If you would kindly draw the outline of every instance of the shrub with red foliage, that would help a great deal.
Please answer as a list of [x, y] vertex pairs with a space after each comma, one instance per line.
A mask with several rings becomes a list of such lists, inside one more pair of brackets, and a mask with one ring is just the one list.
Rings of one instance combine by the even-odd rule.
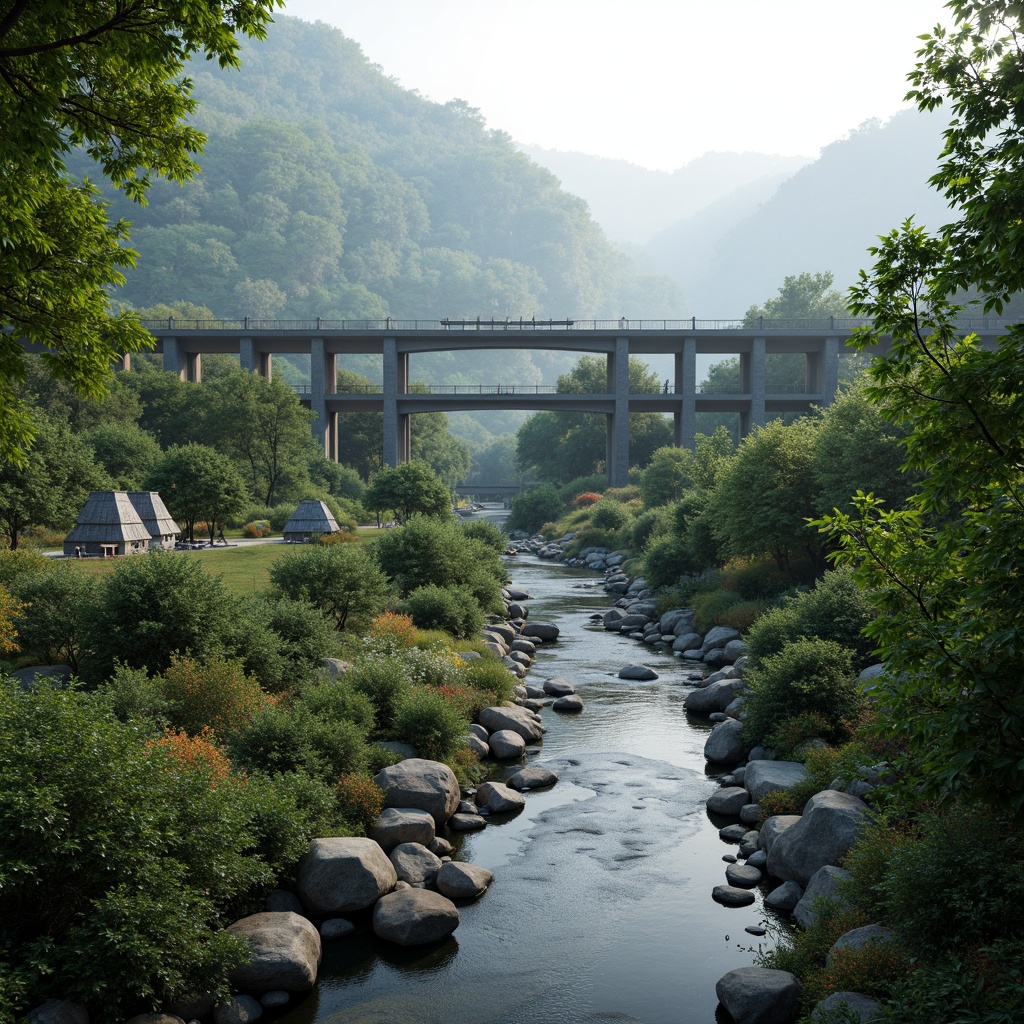
[[574, 508], [579, 508], [588, 507], [596, 503], [601, 500], [602, 495], [596, 492], [584, 492], [579, 494], [572, 500], [571, 505]]

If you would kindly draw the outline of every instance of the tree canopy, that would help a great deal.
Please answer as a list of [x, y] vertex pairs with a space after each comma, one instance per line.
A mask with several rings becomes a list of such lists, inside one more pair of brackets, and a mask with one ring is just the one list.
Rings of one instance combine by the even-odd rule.
[[34, 431], [29, 410], [16, 391], [25, 374], [20, 339], [43, 346], [49, 371], [87, 396], [104, 393], [112, 364], [122, 354], [151, 346], [151, 339], [131, 314], [110, 314], [108, 289], [123, 282], [123, 271], [134, 264], [135, 253], [126, 247], [127, 223], [111, 219], [94, 186], [69, 174], [64, 161], [75, 146], [85, 153], [113, 188], [141, 204], [154, 174], [182, 182], [197, 170], [193, 160], [206, 138], [189, 122], [195, 108], [191, 80], [182, 76], [188, 60], [199, 53], [227, 68], [238, 66], [239, 34], [262, 38], [278, 0], [233, 0], [196, 4], [181, 0], [160, 4], [139, 0], [69, 6], [57, 0], [4, 4], [0, 27], [0, 220], [4, 225], [4, 256], [0, 268], [0, 456], [23, 461]]

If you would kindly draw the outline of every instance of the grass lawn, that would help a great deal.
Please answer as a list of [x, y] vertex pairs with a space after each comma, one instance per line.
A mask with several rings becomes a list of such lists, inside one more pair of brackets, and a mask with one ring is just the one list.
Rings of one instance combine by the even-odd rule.
[[[285, 557], [302, 550], [301, 546], [270, 543], [257, 545], [178, 552], [185, 557], [198, 559], [209, 572], [221, 576], [228, 590], [237, 595], [250, 595], [270, 588], [269, 569], [278, 558]], [[66, 561], [78, 570], [96, 576], [103, 576], [113, 571], [122, 559], [97, 559], [70, 559]], [[379, 534], [375, 528], [360, 528], [360, 543], [370, 542]]]

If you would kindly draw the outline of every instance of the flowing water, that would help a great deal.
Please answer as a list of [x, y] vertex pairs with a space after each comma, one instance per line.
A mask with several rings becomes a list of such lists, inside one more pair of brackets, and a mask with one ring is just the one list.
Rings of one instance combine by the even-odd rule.
[[[612, 604], [595, 574], [520, 557], [510, 565], [515, 585], [530, 591], [529, 612], [532, 620], [555, 622], [562, 630], [558, 642], [541, 647], [531, 680], [560, 675], [574, 683], [586, 706], [581, 714], [568, 716], [542, 710], [547, 731], [537, 760], [558, 770], [560, 782], [549, 790], [526, 794], [526, 810], [508, 820], [493, 820], [485, 830], [455, 838], [456, 858], [489, 867], [496, 879], [483, 898], [460, 907], [461, 923], [453, 937], [437, 948], [404, 949], [376, 941], [365, 919], [351, 936], [325, 944], [318, 988], [284, 1017], [285, 1024], [572, 1024], [602, 1021], [641, 1021], [645, 1024], [714, 1024], [716, 1013], [715, 981], [728, 970], [752, 964], [751, 948], [760, 941], [743, 930], [762, 921], [761, 897], [754, 906], [730, 910], [711, 901], [712, 887], [725, 882], [722, 855], [736, 850], [722, 842], [704, 804], [714, 785], [702, 753], [709, 723], [686, 714], [683, 704], [692, 667], [604, 629], [589, 618]], [[642, 662], [660, 673], [657, 681], [637, 683], [617, 679], [621, 667]]]

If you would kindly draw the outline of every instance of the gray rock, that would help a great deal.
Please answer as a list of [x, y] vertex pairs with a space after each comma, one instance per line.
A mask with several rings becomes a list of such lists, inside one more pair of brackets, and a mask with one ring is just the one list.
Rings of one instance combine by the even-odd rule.
[[471, 723], [468, 729], [469, 733], [474, 735], [486, 742], [489, 738], [489, 731], [482, 725], [478, 723]]
[[618, 678], [625, 680], [642, 681], [650, 681], [659, 679], [658, 673], [646, 666], [640, 665], [633, 665], [621, 669], [618, 674]]
[[602, 623], [605, 629], [609, 631], [619, 631], [619, 628], [627, 613], [623, 609], [614, 607], [606, 612], [602, 619]]
[[463, 862], [453, 862], [444, 863], [437, 875], [436, 882], [439, 892], [450, 899], [472, 899], [478, 897], [489, 887], [493, 880], [493, 873], [484, 867]]
[[741, 787], [727, 787], [716, 790], [707, 800], [707, 809], [714, 813], [734, 816], [738, 814], [749, 798], [745, 789]]
[[584, 707], [582, 699], [578, 694], [573, 694], [556, 699], [551, 706], [554, 711], [562, 713], [572, 713], [581, 712]]
[[409, 889], [389, 894], [381, 898], [374, 907], [372, 922], [374, 933], [381, 939], [403, 946], [413, 946], [436, 942], [448, 937], [459, 926], [459, 912], [451, 900], [439, 893], [418, 889]]
[[800, 986], [795, 976], [788, 972], [757, 967], [742, 967], [728, 973], [716, 983], [716, 993], [721, 1003], [737, 1024], [789, 1024], [797, 1016]]
[[748, 906], [755, 902], [755, 896], [750, 890], [727, 885], [714, 886], [712, 893], [713, 900], [725, 906], [736, 907]]
[[507, 645], [512, 643], [518, 635], [516, 629], [506, 622], [496, 622], [488, 624], [485, 628], [485, 632], [492, 633], [500, 637], [503, 642]]
[[463, 745], [468, 748], [479, 758], [487, 757], [489, 753], [489, 743], [486, 741], [471, 733], [467, 733], [463, 739]]
[[536, 644], [521, 637], [519, 637], [510, 644], [510, 651], [524, 653], [532, 657], [536, 656]]
[[794, 880], [806, 886], [810, 879], [822, 866], [838, 863], [866, 827], [871, 817], [870, 810], [864, 802], [848, 794], [827, 790], [813, 796], [808, 802], [800, 819], [782, 834], [769, 850], [769, 872], [781, 880]]
[[741, 824], [731, 824], [719, 830], [719, 836], [723, 841], [737, 843], [741, 842], [747, 834], [747, 830], [745, 826]]
[[538, 638], [544, 642], [556, 640], [559, 634], [559, 628], [555, 625], [550, 623], [536, 622], [528, 622], [523, 624], [522, 635], [528, 638]]
[[322, 658], [321, 663], [330, 679], [335, 679], [349, 672], [352, 665], [347, 661], [335, 658]]
[[758, 847], [770, 856], [771, 848], [780, 836], [788, 829], [797, 823], [800, 819], [800, 815], [774, 815], [765, 820], [759, 830]]
[[453, 831], [458, 832], [476, 831], [485, 828], [487, 824], [486, 819], [482, 816], [478, 814], [472, 814], [458, 813], [449, 818], [446, 826]]
[[567, 696], [575, 693], [575, 687], [564, 679], [556, 676], [544, 681], [543, 686], [543, 692], [548, 695], [555, 697]]
[[304, 915], [304, 909], [298, 896], [288, 890], [274, 889], [267, 895], [264, 906], [265, 910], [271, 912], [291, 912]]
[[394, 868], [381, 847], [372, 839], [360, 837], [317, 838], [311, 842], [309, 851], [301, 860], [298, 874], [297, 889], [303, 904], [310, 913], [317, 915], [341, 914], [367, 908], [393, 888], [397, 878]]
[[259, 995], [259, 1002], [264, 1009], [277, 1010], [285, 1007], [291, 1002], [291, 997], [288, 992], [281, 990], [276, 990]]
[[756, 824], [760, 821], [761, 808], [759, 803], [747, 803], [740, 809], [739, 814], [741, 822], [748, 824]]
[[767, 855], [763, 850], [757, 849], [750, 856], [746, 858], [746, 862], [749, 866], [758, 868], [760, 870], [766, 868], [767, 864]]
[[739, 855], [748, 860], [754, 853], [758, 852], [759, 834], [757, 830], [752, 830], [745, 833], [740, 842]]
[[787, 790], [806, 779], [807, 773], [805, 766], [799, 762], [771, 760], [751, 760], [747, 763], [744, 785], [755, 802], [759, 800], [767, 793], [774, 790]]
[[750, 889], [761, 883], [763, 876], [761, 871], [746, 864], [730, 864], [726, 869], [726, 879], [729, 885], [740, 888]]
[[726, 664], [725, 659], [724, 649], [719, 647], [711, 649], [703, 653], [702, 659], [705, 664], [711, 667], [719, 667]]
[[816, 907], [820, 901], [842, 902], [839, 895], [840, 883], [850, 878], [850, 874], [847, 870], [831, 865], [826, 865], [817, 871], [808, 883], [801, 899], [792, 912], [799, 926], [807, 930], [817, 919]]
[[896, 934], [891, 930], [876, 924], [871, 924], [848, 931], [839, 937], [830, 948], [826, 957], [826, 964], [831, 964], [836, 953], [845, 950], [859, 951], [870, 945], [883, 945], [893, 942]]
[[845, 1008], [847, 1012], [855, 1015], [863, 1024], [867, 1024], [874, 1019], [878, 1009], [878, 1002], [874, 999], [861, 993], [849, 992], [836, 992], [817, 1004], [809, 1018], [811, 1024], [823, 1024], [836, 1018], [832, 1015]]
[[18, 680], [22, 689], [26, 689], [37, 681], [46, 681], [51, 687], [64, 685], [73, 677], [74, 671], [69, 665], [61, 664], [59, 665], [45, 665], [31, 666], [9, 672], [10, 676]]
[[526, 742], [520, 734], [510, 729], [502, 729], [491, 734], [489, 742], [489, 750], [490, 756], [497, 760], [516, 760], [522, 757], [525, 751]]
[[89, 1018], [88, 1011], [83, 1005], [66, 1000], [48, 999], [31, 1010], [27, 1016], [31, 1024], [89, 1024]]
[[252, 1024], [263, 1016], [263, 1008], [258, 1000], [248, 995], [236, 995], [226, 1003], [220, 1004], [214, 1012], [214, 1018], [215, 1024]]
[[728, 642], [723, 649], [724, 657], [727, 664], [732, 664], [745, 653], [746, 647], [745, 642], [739, 639], [735, 639]]
[[426, 846], [433, 840], [435, 833], [435, 820], [428, 811], [410, 807], [386, 807], [368, 831], [368, 837], [378, 843], [384, 851], [388, 852], [400, 844], [412, 842]]
[[630, 609], [629, 613], [617, 622], [617, 629], [621, 632], [627, 633], [638, 629], [646, 625], [650, 620], [646, 614], [636, 614]]
[[433, 841], [429, 844], [427, 848], [438, 857], [442, 857], [451, 855], [453, 848], [450, 842], [442, 837], [435, 837]]
[[406, 882], [412, 886], [432, 885], [441, 866], [441, 860], [424, 846], [416, 843], [403, 843], [392, 850], [389, 857], [395, 869], [398, 879]]
[[507, 706], [493, 706], [482, 709], [479, 715], [480, 722], [492, 733], [498, 731], [508, 729], [517, 733], [528, 743], [541, 739], [544, 731], [535, 714], [523, 708]]
[[684, 652], [693, 649], [700, 650], [703, 643], [703, 637], [689, 629], [681, 633], [677, 633], [675, 639], [672, 644], [673, 651], [680, 652]]
[[764, 899], [765, 905], [780, 912], [790, 913], [800, 901], [803, 891], [797, 883], [792, 881], [787, 881], [773, 889]]
[[714, 649], [720, 649], [725, 647], [725, 645], [731, 641], [739, 639], [740, 635], [739, 631], [731, 627], [719, 626], [715, 626], [706, 634], [702, 645], [702, 649], [705, 654]]
[[485, 807], [492, 813], [498, 814], [507, 813], [518, 810], [525, 806], [525, 799], [522, 794], [501, 783], [493, 782], [486, 782], [477, 788], [475, 799], [478, 806]]
[[676, 625], [688, 617], [692, 621], [692, 612], [689, 612], [685, 609], [673, 609], [663, 613], [658, 621], [659, 632], [663, 634], [674, 634]]
[[418, 808], [429, 812], [437, 825], [442, 825], [453, 812], [458, 803], [460, 791], [459, 784], [451, 768], [440, 762], [416, 758], [412, 758], [381, 770], [374, 778], [377, 785], [385, 791], [385, 807]]
[[558, 781], [558, 775], [550, 769], [540, 764], [533, 764], [522, 768], [508, 779], [506, 783], [508, 787], [517, 791], [532, 790], [552, 785]]
[[735, 764], [743, 760], [746, 748], [743, 739], [743, 725], [740, 721], [730, 719], [715, 726], [705, 743], [704, 755], [708, 760], [716, 763]]
[[138, 1014], [128, 1019], [124, 1024], [185, 1024], [182, 1018], [174, 1014], [159, 1012], [152, 1012]]
[[315, 926], [306, 918], [293, 913], [276, 913], [264, 912], [247, 917], [230, 925], [226, 930], [229, 934], [245, 939], [250, 949], [249, 961], [234, 968], [228, 975], [233, 987], [257, 994], [274, 990], [284, 990], [290, 992], [310, 991], [315, 983], [322, 952], [320, 935]]
[[740, 691], [745, 688], [745, 684], [742, 680], [730, 679], [720, 679], [706, 686], [691, 690], [686, 695], [684, 699], [684, 707], [689, 711], [699, 713], [724, 712]]
[[355, 926], [352, 922], [342, 918], [330, 918], [321, 923], [320, 929], [320, 934], [322, 939], [328, 941], [335, 940], [350, 934], [355, 930]]

